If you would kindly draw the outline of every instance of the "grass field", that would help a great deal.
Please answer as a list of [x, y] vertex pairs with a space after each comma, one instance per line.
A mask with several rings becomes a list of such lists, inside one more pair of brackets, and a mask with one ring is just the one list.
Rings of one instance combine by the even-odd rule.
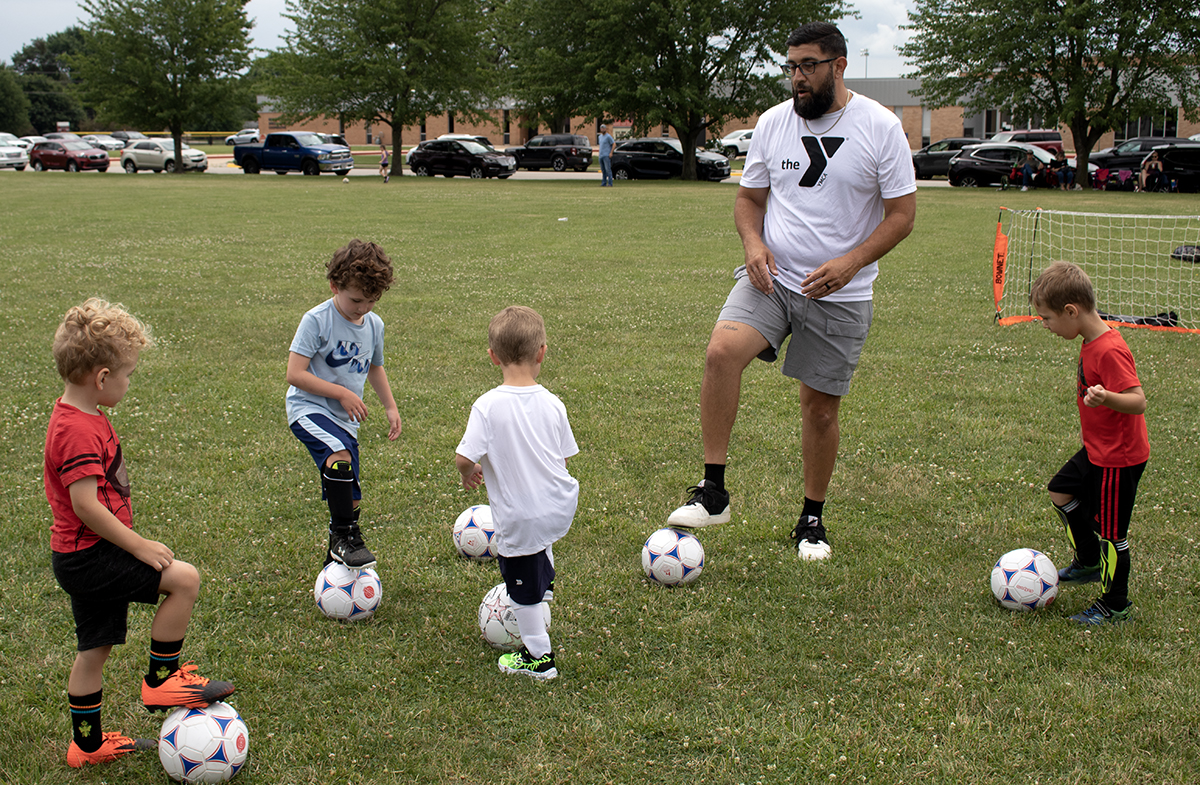
[[[701, 533], [708, 560], [698, 583], [676, 591], [649, 584], [640, 574], [639, 548], [700, 476], [698, 389], [706, 341], [742, 253], [731, 220], [732, 186], [671, 182], [602, 189], [587, 181], [360, 180], [344, 185], [338, 178], [0, 175], [7, 210], [0, 224], [0, 333], [12, 357], [0, 370], [5, 460], [0, 468], [0, 742], [3, 783], [161, 783], [165, 778], [153, 753], [77, 773], [66, 768], [66, 679], [75, 651], [69, 604], [49, 570], [49, 516], [40, 471], [46, 422], [60, 388], [49, 350], [63, 311], [93, 294], [122, 302], [152, 326], [159, 346], [143, 356], [129, 396], [111, 412], [131, 471], [136, 528], [200, 567], [205, 583], [184, 651], [203, 673], [238, 684], [232, 700], [251, 729], [251, 757], [240, 783], [1194, 783], [1200, 767], [1198, 483], [1200, 343], [1195, 336], [1126, 331], [1148, 398], [1153, 455], [1140, 491], [1131, 534], [1136, 621], [1118, 629], [1077, 630], [1066, 618], [1094, 600], [1095, 587], [1065, 588], [1051, 609], [1022, 616], [998, 608], [986, 584], [993, 561], [1012, 547], [1038, 547], [1062, 565], [1070, 556], [1043, 484], [1079, 444], [1072, 382], [1078, 348], [1036, 325], [993, 326], [989, 255], [998, 205], [1150, 213], [1195, 211], [1194, 199], [1156, 195], [921, 189], [916, 232], [882, 263], [873, 329], [842, 414], [841, 455], [825, 516], [835, 551], [829, 563], [799, 563], [787, 539], [802, 497], [797, 386], [762, 362], [747, 370], [728, 474], [735, 521]], [[474, 622], [479, 599], [500, 579], [495, 566], [456, 559], [448, 532], [457, 513], [485, 496], [460, 490], [451, 460], [473, 399], [500, 380], [485, 356], [487, 319], [508, 303], [530, 304], [546, 317], [550, 348], [541, 380], [566, 403], [582, 453], [570, 463], [582, 490], [573, 530], [555, 549], [559, 570], [552, 630], [561, 677], [543, 686], [501, 675]], [[390, 444], [378, 404], [362, 429], [365, 535], [378, 557], [385, 603], [369, 622], [347, 626], [320, 618], [311, 598], [325, 530], [317, 473], [283, 418], [285, 354], [301, 314], [328, 295], [322, 266], [336, 248], [353, 236], [380, 242], [397, 262], [398, 282], [377, 307], [387, 326], [387, 368], [405, 423], [402, 437]], [[116, 649], [105, 671], [105, 729], [152, 737], [162, 718], [141, 708], [137, 686], [146, 663], [150, 608], [131, 610], [129, 644]]]

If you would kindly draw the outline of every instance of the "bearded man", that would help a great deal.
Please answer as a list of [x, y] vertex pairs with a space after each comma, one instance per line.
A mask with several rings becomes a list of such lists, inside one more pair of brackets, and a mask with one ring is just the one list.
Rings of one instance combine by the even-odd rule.
[[701, 422], [704, 452], [704, 478], [688, 490], [692, 498], [669, 516], [667, 525], [696, 528], [729, 521], [731, 497], [725, 487], [725, 471], [732, 428], [737, 415], [742, 373], [755, 357], [773, 363], [790, 334], [782, 373], [799, 381], [804, 498], [792, 536], [801, 559], [826, 559], [832, 551], [824, 523], [824, 505], [838, 454], [840, 397], [846, 395], [872, 320], [873, 283], [879, 272], [878, 261], [909, 234], [915, 224], [916, 186], [910, 148], [899, 120], [892, 111], [844, 86], [847, 45], [836, 25], [812, 22], [796, 29], [787, 40], [787, 61], [780, 66], [791, 81], [793, 98], [766, 111], [757, 124], [734, 205], [734, 221], [744, 247], [744, 264], [735, 271], [735, 284], [721, 311], [707, 347], [701, 393]]

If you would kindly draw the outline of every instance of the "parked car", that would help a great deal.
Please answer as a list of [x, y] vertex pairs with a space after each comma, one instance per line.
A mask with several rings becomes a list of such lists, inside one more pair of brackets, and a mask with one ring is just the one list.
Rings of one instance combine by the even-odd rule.
[[1030, 130], [1022, 130], [1004, 131], [996, 134], [988, 141], [995, 142], [1009, 142], [1030, 144], [1054, 153], [1064, 149], [1060, 131], [1048, 129], [1032, 129]]
[[748, 152], [754, 129], [743, 129], [731, 132], [716, 142], [715, 147], [727, 157], [733, 159]]
[[1170, 144], [1189, 143], [1188, 139], [1177, 137], [1137, 137], [1123, 141], [1114, 147], [1092, 153], [1089, 157], [1089, 162], [1096, 164], [1099, 168], [1114, 171], [1125, 169], [1133, 171], [1139, 170], [1142, 162], [1153, 148], [1159, 145]]
[[930, 179], [935, 176], [943, 176], [947, 174], [950, 159], [966, 145], [982, 143], [982, 139], [971, 137], [948, 137], [935, 142], [912, 153], [914, 170], [917, 179]]
[[100, 149], [111, 151], [118, 151], [124, 148], [124, 143], [108, 135], [96, 134], [91, 134], [82, 136], [82, 140], [87, 142]]
[[[966, 146], [951, 159], [948, 170], [949, 184], [958, 187], [970, 187], [1001, 184], [1009, 177], [1013, 169], [1023, 163], [1027, 153], [1031, 151], [1042, 166], [1042, 171], [1034, 181], [1035, 186], [1044, 184], [1043, 173], [1054, 156], [1048, 150], [1023, 143], [1004, 143], [987, 142], [979, 144]], [[1094, 174], [1099, 168], [1089, 163], [1089, 172]], [[1077, 164], [1076, 159], [1070, 159], [1069, 163], [1074, 168]]]
[[50, 132], [43, 135], [48, 139], [62, 141], [82, 141], [82, 137], [72, 132]]
[[41, 142], [49, 141], [47, 138], [39, 135], [28, 136], [20, 137], [20, 141], [22, 141], [29, 145], [28, 149], [31, 153], [33, 146]]
[[61, 140], [46, 140], [35, 145], [29, 156], [32, 168], [36, 171], [42, 171], [48, 169], [64, 169], [68, 171], [90, 170], [107, 171], [111, 160], [107, 151], [96, 148], [84, 141]]
[[[683, 149], [679, 139], [655, 137], [629, 140], [620, 143], [613, 149], [612, 166], [614, 179], [656, 179], [682, 176], [683, 167]], [[703, 180], [719, 181], [730, 177], [730, 160], [723, 155], [697, 149], [696, 156], [697, 176]]]
[[130, 141], [149, 139], [146, 135], [136, 131], [131, 131], [119, 130], [111, 132], [111, 136], [121, 141], [127, 146]]
[[140, 170], [150, 169], [155, 172], [174, 172], [179, 165], [185, 170], [194, 170], [205, 171], [207, 167], [207, 157], [205, 153], [194, 149], [183, 143], [181, 152], [177, 153], [172, 139], [146, 139], [132, 143], [124, 149], [120, 157], [120, 164], [126, 172], [132, 174]]
[[0, 145], [9, 146], [14, 146], [19, 147], [27, 152], [32, 148], [32, 144], [10, 133], [0, 132]]
[[1166, 145], [1155, 148], [1163, 167], [1163, 172], [1170, 188], [1179, 192], [1190, 193], [1200, 192], [1200, 140], [1189, 142]]
[[226, 137], [223, 143], [227, 146], [232, 146], [237, 144], [256, 143], [260, 141], [259, 131], [256, 127], [255, 129], [244, 129]]
[[4, 140], [0, 138], [0, 169], [14, 169], [18, 171], [23, 171], [29, 162], [28, 154], [25, 149], [17, 145], [8, 143]]
[[592, 149], [589, 141], [586, 136], [567, 134], [549, 134], [534, 137], [520, 147], [509, 147], [504, 153], [515, 158], [518, 167], [535, 171], [545, 167], [560, 172], [570, 168], [580, 172], [585, 171], [591, 163]]
[[506, 179], [516, 172], [517, 162], [513, 156], [495, 152], [470, 139], [439, 139], [421, 143], [413, 152], [409, 165], [414, 174], [420, 176], [430, 176], [440, 174], [447, 177], [461, 175], [473, 178], [496, 177]]

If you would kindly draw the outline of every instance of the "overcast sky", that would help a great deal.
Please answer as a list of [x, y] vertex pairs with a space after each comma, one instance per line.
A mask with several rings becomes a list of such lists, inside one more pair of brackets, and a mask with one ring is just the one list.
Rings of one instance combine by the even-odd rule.
[[[905, 23], [908, 0], [851, 0], [862, 18], [857, 20], [845, 20], [839, 25], [848, 42], [848, 78], [877, 77], [896, 77], [908, 70], [893, 48], [905, 40], [898, 26]], [[76, 0], [3, 0], [3, 25], [0, 29], [0, 60], [11, 64], [13, 55], [36, 38], [42, 38], [86, 20]], [[267, 50], [279, 47], [288, 22], [281, 15], [285, 9], [285, 0], [249, 0], [247, 7], [248, 13], [255, 23], [252, 33], [253, 46]], [[860, 54], [864, 49], [870, 53], [866, 58]], [[782, 39], [788, 31], [781, 31]]]

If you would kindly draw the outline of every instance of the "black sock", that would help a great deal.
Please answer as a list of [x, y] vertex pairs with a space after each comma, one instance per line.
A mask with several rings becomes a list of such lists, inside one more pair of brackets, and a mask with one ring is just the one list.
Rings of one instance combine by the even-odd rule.
[[801, 517], [810, 516], [820, 519], [822, 518], [824, 501], [815, 501], [805, 496], [802, 510]]
[[1072, 499], [1069, 503], [1060, 507], [1055, 505], [1064, 521], [1075, 549], [1075, 559], [1081, 566], [1090, 567], [1098, 565], [1101, 559], [1100, 542], [1093, 529], [1091, 512], [1077, 499]]
[[146, 681], [151, 688], [160, 686], [168, 677], [178, 669], [183, 640], [167, 642], [151, 639], [149, 665]]
[[706, 463], [704, 466], [704, 479], [706, 487], [715, 488], [719, 490], [724, 490], [724, 483], [726, 464], [712, 464]]
[[101, 722], [102, 690], [91, 694], [80, 696], [68, 695], [73, 731], [73, 740], [82, 751], [90, 753], [99, 749], [103, 741]]

